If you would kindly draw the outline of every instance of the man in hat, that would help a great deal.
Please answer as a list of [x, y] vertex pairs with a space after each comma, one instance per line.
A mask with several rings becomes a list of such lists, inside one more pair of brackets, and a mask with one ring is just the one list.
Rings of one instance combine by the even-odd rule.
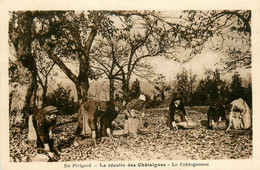
[[56, 122], [56, 114], [58, 111], [56, 107], [51, 106], [47, 106], [47, 107], [39, 109], [34, 112], [32, 116], [32, 122], [36, 132], [37, 142], [37, 148], [42, 148], [47, 151], [48, 151], [50, 156], [53, 157], [54, 157], [53, 152], [57, 157], [58, 155], [58, 154], [56, 150], [54, 149], [53, 145], [53, 141], [52, 137], [53, 137], [52, 131]]
[[208, 121], [207, 125], [208, 129], [211, 129], [218, 128], [219, 124], [224, 121], [225, 122], [227, 123], [226, 115], [227, 105], [227, 99], [224, 94], [223, 85], [221, 84], [217, 84], [217, 87], [215, 92], [214, 95], [207, 94], [210, 102], [210, 106], [207, 112], [207, 117]]
[[174, 97], [171, 102], [169, 108], [170, 112], [169, 113], [169, 121], [168, 126], [172, 129], [174, 129], [178, 130], [178, 128], [175, 121], [175, 115], [176, 113], [179, 114], [180, 117], [182, 122], [186, 121], [188, 125], [187, 116], [186, 118], [186, 113], [183, 103], [181, 101], [180, 97], [176, 96], [178, 97]]

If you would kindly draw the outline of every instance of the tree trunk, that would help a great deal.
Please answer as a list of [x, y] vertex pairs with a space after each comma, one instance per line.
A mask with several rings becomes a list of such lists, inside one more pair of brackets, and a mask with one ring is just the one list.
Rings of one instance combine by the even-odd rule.
[[[20, 96], [21, 99], [20, 104], [18, 107], [17, 114], [21, 115], [17, 117], [23, 117], [17, 119], [16, 123], [21, 124], [25, 117], [25, 121], [29, 114], [32, 114], [32, 108], [35, 108], [35, 98], [33, 95], [37, 90], [37, 70], [35, 61], [33, 56], [31, 53], [32, 32], [33, 24], [33, 17], [32, 13], [28, 11], [29, 12], [25, 12], [18, 18], [18, 22], [19, 24], [17, 30], [18, 32], [19, 30], [20, 35], [15, 32], [10, 33], [10, 38], [14, 46], [17, 53], [17, 60], [19, 64], [20, 68], [20, 70], [24, 73], [20, 74], [26, 76], [24, 77], [21, 76], [22, 85], [24, 88], [16, 91], [21, 94], [19, 95], [24, 95], [24, 97]], [[21, 90], [26, 91], [26, 95], [25, 96], [23, 91]], [[25, 124], [26, 125], [27, 121]]]
[[43, 91], [42, 96], [42, 107], [46, 106], [47, 90], [47, 84], [44, 84], [46, 85], [42, 87]]
[[80, 105], [86, 101], [88, 100], [88, 93], [89, 85], [87, 84], [82, 83], [80, 84], [76, 84], [76, 86], [78, 97], [78, 101]]
[[122, 89], [123, 93], [123, 100], [127, 102], [129, 102], [131, 99], [129, 86], [129, 82], [125, 80], [126, 81], [123, 81]]
[[80, 70], [78, 78], [78, 84], [75, 85], [77, 86], [78, 98], [79, 104], [81, 104], [88, 100], [88, 91], [90, 86], [89, 85], [89, 58], [88, 54], [82, 54], [84, 53], [80, 54], [81, 58], [80, 63]]
[[110, 87], [109, 92], [109, 97], [110, 101], [114, 101], [114, 90], [115, 92], [114, 83], [114, 79], [113, 78], [109, 78], [110, 84], [109, 89]]

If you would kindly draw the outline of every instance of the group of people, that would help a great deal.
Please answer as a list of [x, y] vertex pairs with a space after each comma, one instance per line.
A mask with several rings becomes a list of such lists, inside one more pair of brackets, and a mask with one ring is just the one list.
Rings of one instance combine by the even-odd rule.
[[[222, 121], [226, 121], [227, 125], [226, 131], [228, 131], [231, 127], [234, 129], [247, 129], [251, 128], [252, 124], [252, 114], [247, 104], [242, 98], [239, 98], [231, 102], [231, 106], [229, 118], [229, 120], [227, 123], [226, 113], [226, 109], [222, 102], [216, 102], [212, 104], [207, 112], [207, 117], [208, 129], [213, 129], [214, 127], [218, 127], [218, 124]], [[171, 129], [178, 129], [175, 119], [175, 114], [178, 113], [181, 119], [181, 122], [188, 122], [185, 109], [183, 104], [180, 99], [180, 98], [176, 97], [178, 98], [173, 98], [170, 104], [169, 109], [170, 109], [169, 116], [169, 125]]]
[[[78, 125], [76, 131], [76, 136], [80, 136], [82, 134], [91, 134], [95, 145], [96, 145], [96, 138], [108, 135], [111, 140], [114, 140], [111, 131], [111, 124], [122, 110], [125, 115], [125, 130], [131, 133], [131, 127], [135, 127], [135, 129], [143, 125], [142, 117], [144, 116], [144, 109], [146, 104], [144, 95], [140, 95], [139, 99], [134, 99], [124, 105], [115, 102], [103, 101], [88, 101], [82, 104], [78, 112]], [[53, 148], [52, 131], [56, 121], [56, 113], [58, 112], [57, 107], [49, 106], [44, 108], [36, 110], [31, 117], [32, 124], [35, 130], [37, 143], [37, 148], [42, 148], [50, 152], [51, 156], [54, 157], [58, 155], [54, 148]], [[229, 130], [231, 127], [235, 129], [247, 129], [251, 127], [252, 123], [252, 116], [249, 107], [243, 99], [239, 98], [231, 103], [232, 106], [230, 114], [228, 128], [225, 130]], [[168, 126], [173, 130], [178, 130], [176, 115], [180, 115], [180, 121], [188, 124], [188, 120], [185, 109], [180, 97], [174, 97], [171, 101], [169, 107], [169, 117]], [[207, 113], [208, 121], [208, 128], [212, 128], [216, 124], [226, 119], [225, 110], [222, 106], [216, 105], [211, 105]], [[29, 133], [33, 129], [29, 127]], [[32, 134], [27, 137], [31, 138]], [[132, 121], [134, 120], [138, 120], [138, 122]]]

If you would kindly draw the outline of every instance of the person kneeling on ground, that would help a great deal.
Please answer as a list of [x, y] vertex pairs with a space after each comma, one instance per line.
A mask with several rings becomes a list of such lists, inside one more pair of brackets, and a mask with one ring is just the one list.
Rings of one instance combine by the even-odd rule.
[[227, 129], [226, 128], [226, 133], [231, 127], [234, 129], [247, 129], [251, 128], [252, 124], [252, 117], [251, 112], [246, 102], [241, 98], [234, 100], [231, 104], [232, 106], [229, 119], [229, 125]]
[[[30, 116], [29, 121], [29, 130], [28, 139], [37, 140], [37, 149], [41, 148], [48, 152], [49, 156], [54, 160], [58, 159], [58, 152], [54, 149], [53, 144], [54, 143], [53, 138], [53, 133], [52, 131], [56, 123], [56, 114], [58, 111], [56, 107], [50, 106], [48, 106], [37, 110]], [[42, 153], [42, 151], [38, 149], [38, 153]]]
[[207, 112], [207, 115], [208, 129], [214, 129], [215, 127], [218, 128], [220, 122], [225, 121], [227, 121], [225, 113], [225, 107], [222, 105], [216, 102], [213, 104], [212, 104]]
[[179, 114], [180, 117], [182, 122], [187, 122], [187, 126], [188, 124], [187, 118], [186, 116], [186, 112], [184, 106], [179, 97], [175, 97], [177, 98], [173, 98], [170, 104], [169, 109], [170, 110], [169, 115], [169, 126], [173, 131], [174, 129], [178, 130], [178, 128], [175, 121], [175, 115], [176, 113]]
[[125, 120], [124, 129], [129, 133], [137, 133], [138, 128], [142, 128], [143, 126], [143, 122], [142, 118], [143, 118], [145, 114], [144, 109], [146, 104], [146, 100], [144, 95], [139, 95], [141, 96], [137, 99], [133, 99], [129, 102], [126, 105], [125, 116]]

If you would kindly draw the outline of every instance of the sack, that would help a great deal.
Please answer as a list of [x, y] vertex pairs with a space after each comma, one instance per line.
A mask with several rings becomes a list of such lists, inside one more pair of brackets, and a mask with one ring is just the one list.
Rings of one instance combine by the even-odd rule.
[[49, 157], [43, 154], [38, 154], [35, 156], [30, 158], [31, 160], [31, 162], [48, 162], [49, 161]]
[[28, 127], [29, 125], [28, 135], [28, 139], [31, 140], [35, 140], [36, 142], [37, 138], [36, 131], [33, 125], [32, 116], [31, 114], [29, 117], [29, 122], [27, 123], [29, 123]]
[[116, 127], [113, 131], [113, 133], [112, 131], [113, 136], [118, 137], [116, 136], [121, 136], [127, 134], [128, 132], [123, 129], [119, 127]]
[[83, 106], [83, 104], [80, 108], [79, 112], [81, 112], [83, 119], [83, 123], [82, 130], [81, 134], [83, 135], [87, 135], [91, 134], [91, 129], [89, 123], [88, 119], [89, 121], [88, 113]]
[[133, 118], [129, 117], [126, 121], [125, 119], [124, 129], [126, 132], [131, 133], [137, 133], [137, 131], [140, 125], [140, 122], [138, 118]]
[[196, 127], [198, 125], [196, 123], [192, 121], [188, 121], [188, 125], [187, 122], [179, 122], [178, 121], [177, 126], [185, 129], [192, 129]]
[[143, 135], [151, 133], [151, 129], [147, 128], [140, 128], [139, 127], [138, 132]]

